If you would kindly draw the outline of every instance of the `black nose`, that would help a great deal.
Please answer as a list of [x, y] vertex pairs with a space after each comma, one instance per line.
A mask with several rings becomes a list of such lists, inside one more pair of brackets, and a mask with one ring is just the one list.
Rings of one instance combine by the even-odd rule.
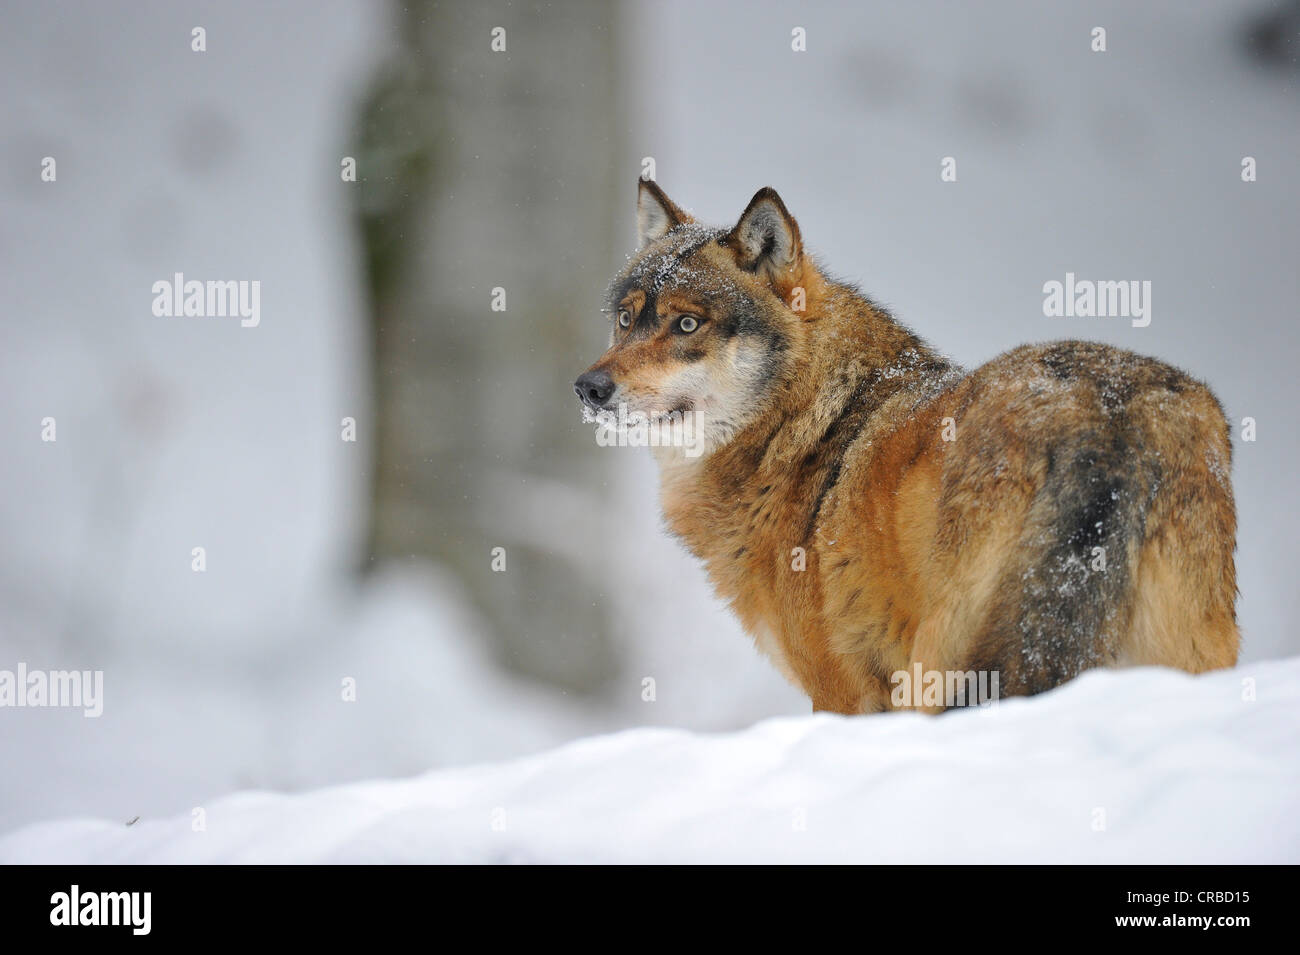
[[611, 377], [606, 372], [593, 370], [586, 372], [575, 381], [574, 389], [579, 398], [587, 405], [593, 409], [600, 410], [615, 390], [615, 386]]

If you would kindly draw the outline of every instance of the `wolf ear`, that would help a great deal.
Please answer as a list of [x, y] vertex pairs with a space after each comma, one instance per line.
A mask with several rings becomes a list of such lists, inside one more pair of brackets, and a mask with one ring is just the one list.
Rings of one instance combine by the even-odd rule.
[[765, 186], [755, 194], [737, 224], [722, 241], [734, 253], [738, 265], [743, 269], [763, 274], [777, 287], [797, 284], [801, 272], [802, 248], [799, 228], [775, 190]]
[[674, 204], [653, 180], [638, 179], [637, 221], [639, 246], [643, 247], [660, 238], [676, 226], [694, 221], [690, 216]]

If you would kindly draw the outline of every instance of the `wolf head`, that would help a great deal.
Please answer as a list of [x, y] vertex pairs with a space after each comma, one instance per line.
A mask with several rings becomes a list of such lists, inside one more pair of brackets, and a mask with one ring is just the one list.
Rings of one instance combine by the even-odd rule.
[[641, 180], [638, 189], [637, 218], [640, 248], [609, 286], [604, 312], [610, 327], [610, 347], [573, 385], [580, 400], [599, 419], [619, 411], [653, 422], [681, 415], [692, 418], [706, 452], [719, 448], [761, 415], [795, 370], [810, 281], [817, 281], [816, 271], [804, 255], [799, 229], [775, 190], [765, 188], [757, 192], [733, 228], [713, 228], [697, 224], [654, 183]]

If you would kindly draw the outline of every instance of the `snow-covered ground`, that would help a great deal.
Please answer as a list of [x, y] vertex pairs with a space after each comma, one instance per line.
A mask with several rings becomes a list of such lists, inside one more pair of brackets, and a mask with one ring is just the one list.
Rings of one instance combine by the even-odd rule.
[[849, 718], [823, 715], [770, 719], [742, 732], [710, 736], [680, 730], [638, 729], [584, 740], [513, 762], [437, 771], [409, 780], [358, 783], [294, 796], [250, 792], [229, 796], [175, 818], [135, 822], [79, 820], [35, 824], [0, 840], [2, 863], [589, 862], [1087, 862], [1160, 863], [1300, 862], [1300, 660], [1290, 659], [1197, 677], [1166, 670], [1095, 671], [1049, 694], [931, 718], [915, 714]]

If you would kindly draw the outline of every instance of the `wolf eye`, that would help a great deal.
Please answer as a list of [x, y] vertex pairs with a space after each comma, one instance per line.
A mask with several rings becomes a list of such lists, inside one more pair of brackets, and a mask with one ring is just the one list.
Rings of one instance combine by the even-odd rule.
[[681, 331], [685, 333], [693, 332], [698, 326], [698, 320], [694, 317], [690, 315], [683, 315], [679, 320], [678, 324]]
[[618, 314], [618, 323], [621, 327], [626, 328], [630, 326], [631, 322], [631, 318], [630, 313], [626, 310], [620, 310]]

